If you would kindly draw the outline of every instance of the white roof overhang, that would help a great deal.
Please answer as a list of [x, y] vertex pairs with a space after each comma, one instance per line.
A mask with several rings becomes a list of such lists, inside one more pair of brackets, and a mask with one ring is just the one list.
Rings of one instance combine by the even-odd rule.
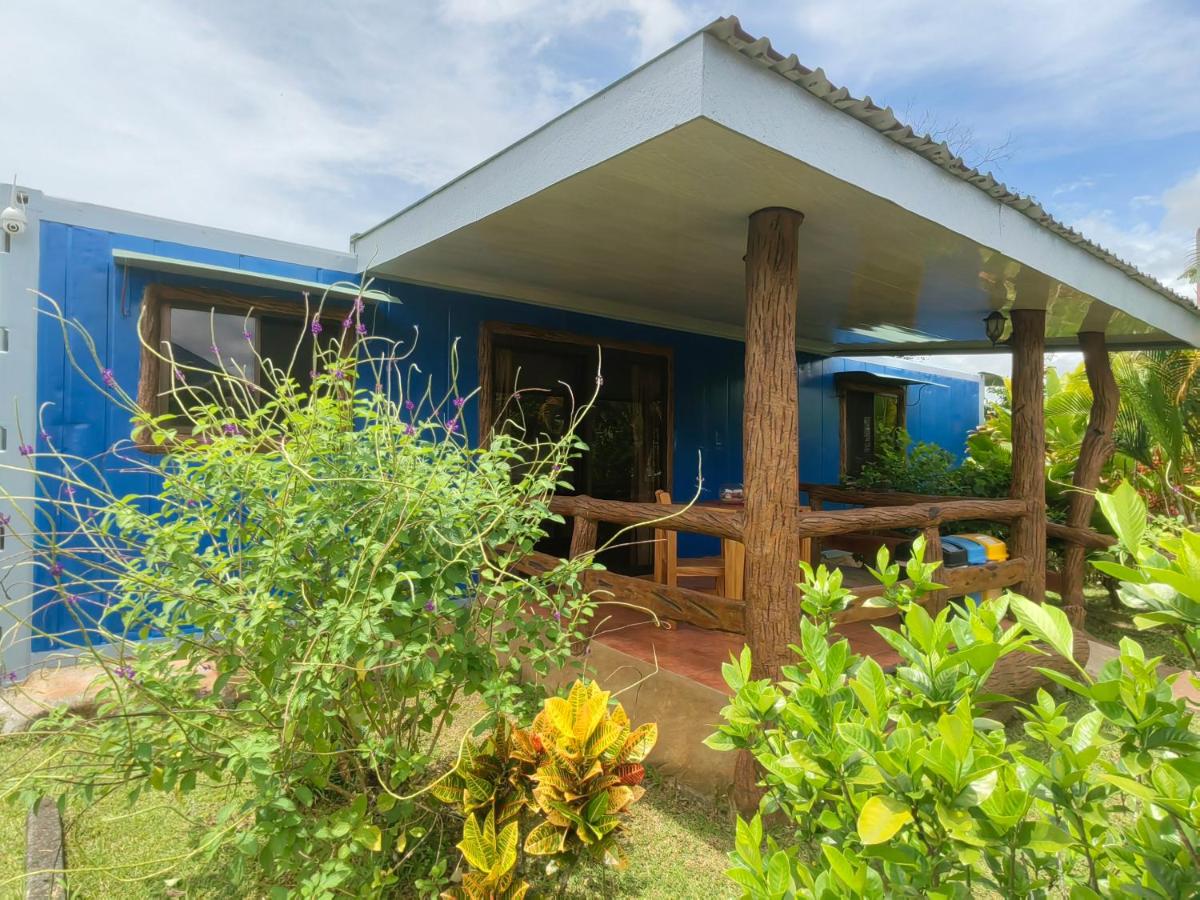
[[743, 257], [748, 215], [765, 206], [788, 206], [802, 211], [797, 347], [824, 353], [936, 353], [988, 348], [981, 319], [994, 309], [1045, 308], [1049, 346], [1072, 346], [1079, 330], [1105, 330], [1112, 347], [1200, 345], [1200, 316], [1188, 302], [1051, 219], [1032, 201], [1016, 195], [896, 123], [890, 112], [858, 100], [739, 30], [735, 19], [719, 21], [352, 242], [361, 267], [376, 275], [707, 334], [741, 337], [744, 307]]

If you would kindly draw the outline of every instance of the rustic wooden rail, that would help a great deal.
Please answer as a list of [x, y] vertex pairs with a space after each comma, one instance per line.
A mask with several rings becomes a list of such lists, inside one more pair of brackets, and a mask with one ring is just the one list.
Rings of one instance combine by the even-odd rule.
[[[878, 529], [909, 527], [921, 528], [926, 538], [926, 560], [942, 559], [939, 525], [947, 522], [983, 519], [1007, 522], [1029, 515], [1029, 506], [1024, 500], [948, 498], [938, 502], [859, 509], [797, 511], [793, 540], [818, 538]], [[572, 558], [597, 551], [598, 522], [635, 526], [654, 521], [658, 527], [744, 541], [744, 516], [739, 509], [602, 500], [579, 494], [552, 498], [550, 506], [554, 513], [574, 519], [570, 552]], [[648, 609], [660, 616], [706, 628], [746, 633], [745, 604], [737, 600], [601, 570], [586, 575], [589, 589], [608, 592], [614, 600]], [[1024, 559], [1014, 559], [1007, 562], [938, 571], [937, 581], [945, 588], [926, 598], [926, 604], [937, 610], [951, 597], [1014, 585], [1025, 578], [1029, 569]], [[840, 619], [847, 622], [890, 615], [888, 610], [863, 607], [859, 605], [843, 613]], [[553, 557], [535, 552], [520, 567], [529, 572], [543, 571], [554, 564]], [[861, 600], [881, 594], [881, 587], [861, 587], [854, 590]]]
[[556, 496], [550, 499], [550, 507], [553, 512], [563, 516], [589, 519], [627, 526], [643, 525], [669, 517], [670, 529], [742, 541], [744, 532], [744, 516], [741, 509], [688, 506], [684, 504], [666, 504], [604, 500], [582, 495], [570, 496]]
[[[902, 492], [861, 490], [832, 485], [809, 483], [801, 483], [800, 489], [809, 495], [815, 505], [820, 506], [823, 501], [870, 506], [905, 506], [918, 504], [955, 502], [965, 500], [962, 496], [946, 495], [932, 495]], [[1090, 528], [1060, 524], [1047, 520], [1046, 530], [1049, 537], [1089, 549], [1103, 550], [1116, 545], [1116, 539]], [[989, 515], [981, 518], [995, 518]]]

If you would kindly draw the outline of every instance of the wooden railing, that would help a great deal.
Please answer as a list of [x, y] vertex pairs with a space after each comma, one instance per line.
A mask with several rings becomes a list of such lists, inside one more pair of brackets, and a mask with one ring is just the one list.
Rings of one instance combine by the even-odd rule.
[[[875, 508], [800, 511], [795, 540], [826, 537], [879, 529], [907, 527], [921, 528], [926, 537], [926, 559], [942, 559], [939, 526], [948, 522], [978, 520], [1009, 522], [1029, 514], [1029, 506], [1022, 500], [949, 498], [906, 505], [886, 505]], [[741, 509], [602, 500], [581, 495], [554, 497], [550, 503], [552, 512], [574, 520], [570, 552], [572, 557], [596, 552], [599, 521], [628, 527], [653, 523], [659, 528], [740, 541], [744, 539], [744, 513]], [[589, 572], [588, 588], [609, 593], [613, 600], [645, 608], [660, 616], [706, 628], [745, 633], [744, 602], [611, 572]], [[925, 599], [935, 609], [952, 597], [1013, 585], [1021, 581], [1028, 571], [1024, 559], [1014, 560], [940, 571], [937, 580], [946, 588]], [[858, 606], [843, 614], [843, 622], [889, 615], [889, 611]], [[554, 557], [534, 552], [522, 566], [533, 572], [555, 565]], [[881, 588], [865, 587], [854, 590], [861, 600], [880, 594]]]
[[[824, 501], [865, 506], [901, 506], [928, 503], [946, 503], [963, 501], [964, 497], [949, 495], [930, 495], [902, 492], [861, 490], [826, 484], [802, 483], [799, 489], [810, 496], [814, 508], [819, 508]], [[1106, 549], [1116, 544], [1115, 538], [1098, 532], [1090, 528], [1073, 527], [1047, 520], [1046, 527], [1048, 536], [1066, 543], [1073, 543], [1089, 549]]]

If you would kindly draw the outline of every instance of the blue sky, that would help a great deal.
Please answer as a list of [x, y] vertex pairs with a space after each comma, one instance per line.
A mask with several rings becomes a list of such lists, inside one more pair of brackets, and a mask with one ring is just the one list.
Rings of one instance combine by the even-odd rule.
[[867, 93], [911, 122], [961, 144], [968, 159], [991, 156], [992, 171], [1098, 241], [1169, 283], [1182, 269], [1200, 219], [1200, 1], [1018, 0], [945, 4], [916, 0], [713, 4], [683, 0], [460, 0], [323, 4], [107, 0], [93, 5], [59, 0], [6, 0], [3, 11], [6, 53], [24, 77], [7, 83], [0, 171], [56, 195], [341, 249], [349, 238], [510, 143], [723, 13], [737, 13], [745, 28], [861, 95]]

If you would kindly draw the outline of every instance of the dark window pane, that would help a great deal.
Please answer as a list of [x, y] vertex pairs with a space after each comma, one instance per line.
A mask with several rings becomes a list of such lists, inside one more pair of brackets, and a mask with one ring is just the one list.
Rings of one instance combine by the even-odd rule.
[[[264, 315], [259, 319], [260, 353], [264, 359], [269, 359], [276, 368], [289, 373], [306, 392], [311, 386], [311, 372], [313, 368], [314, 337], [304, 318], [274, 315]], [[327, 333], [333, 334], [332, 326], [326, 322]]]
[[[173, 306], [169, 312], [170, 351], [177, 365], [185, 371], [188, 389], [169, 396], [167, 408], [170, 413], [182, 414], [184, 405], [191, 408], [211, 402], [215, 377], [209, 374], [219, 372], [218, 354], [228, 371], [239, 374], [251, 382], [258, 383], [258, 370], [251, 343], [255, 336], [256, 323], [240, 314]], [[171, 384], [171, 373], [163, 372], [163, 389]], [[243, 331], [250, 333], [251, 341], [244, 336]]]

